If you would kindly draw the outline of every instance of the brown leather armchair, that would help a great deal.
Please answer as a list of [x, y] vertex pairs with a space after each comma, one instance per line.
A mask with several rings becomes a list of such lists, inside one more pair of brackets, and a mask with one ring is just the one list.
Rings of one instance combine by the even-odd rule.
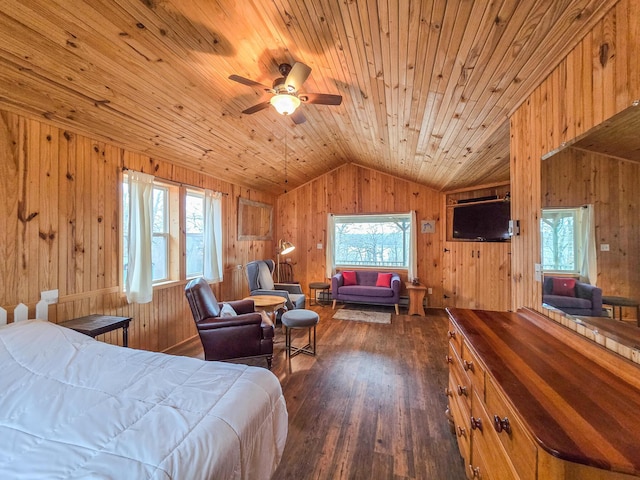
[[271, 369], [273, 353], [274, 325], [266, 316], [254, 311], [254, 302], [250, 300], [245, 300], [226, 302], [235, 310], [238, 315], [221, 317], [220, 315], [223, 304], [218, 302], [209, 285], [202, 277], [189, 281], [185, 288], [185, 294], [190, 306], [203, 347], [206, 360], [225, 360], [258, 357], [266, 357], [268, 368]]

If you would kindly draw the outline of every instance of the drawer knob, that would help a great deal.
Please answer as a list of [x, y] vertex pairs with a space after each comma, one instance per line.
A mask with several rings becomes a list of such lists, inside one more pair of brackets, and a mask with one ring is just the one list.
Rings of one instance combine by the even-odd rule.
[[480, 468], [481, 467], [474, 467], [473, 465], [469, 465], [470, 470], [471, 474], [471, 478], [476, 478], [481, 479]]
[[457, 436], [460, 437], [466, 437], [466, 430], [464, 427], [458, 426], [457, 429]]
[[453, 363], [453, 358], [451, 356], [447, 355], [446, 356], [446, 363], [451, 364]]
[[459, 396], [468, 396], [467, 387], [462, 385], [458, 385], [457, 390]]
[[505, 432], [510, 435], [512, 431], [508, 417], [504, 417], [502, 420], [498, 415], [494, 415], [494, 427], [496, 431], [496, 432], [500, 433], [504, 431]]
[[448, 337], [452, 339], [456, 337], [456, 332], [454, 331], [448, 331]]
[[473, 361], [471, 361], [463, 360], [463, 366], [464, 370], [474, 372], [474, 365]]
[[471, 415], [470, 420], [471, 427], [473, 430], [477, 430], [476, 429], [482, 432], [482, 422], [481, 418], [476, 418], [472, 416]]

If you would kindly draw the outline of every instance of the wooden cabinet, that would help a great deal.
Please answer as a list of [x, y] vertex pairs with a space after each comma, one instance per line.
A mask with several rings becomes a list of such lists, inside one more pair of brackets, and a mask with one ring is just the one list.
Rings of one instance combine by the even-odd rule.
[[448, 353], [449, 379], [447, 391], [450, 414], [468, 479], [513, 480], [616, 480], [640, 478], [640, 453], [636, 447], [640, 442], [640, 421], [628, 413], [640, 411], [640, 384], [638, 367], [537, 313], [525, 310], [514, 313], [456, 309], [449, 309]]
[[445, 242], [443, 257], [443, 275], [444, 305], [450, 307], [482, 309], [507, 311], [510, 306], [511, 267], [510, 262], [510, 242], [452, 242]]

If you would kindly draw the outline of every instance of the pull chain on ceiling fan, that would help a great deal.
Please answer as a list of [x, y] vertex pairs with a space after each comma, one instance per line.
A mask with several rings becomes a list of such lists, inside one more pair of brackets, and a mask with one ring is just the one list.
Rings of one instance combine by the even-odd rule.
[[342, 101], [342, 96], [338, 95], [318, 93], [299, 93], [300, 89], [311, 73], [311, 68], [300, 62], [296, 62], [293, 67], [289, 64], [285, 63], [279, 65], [279, 71], [282, 76], [274, 80], [271, 88], [250, 79], [236, 75], [230, 75], [229, 79], [248, 86], [261, 88], [273, 95], [270, 99], [243, 110], [243, 114], [252, 114], [272, 106], [282, 115], [289, 115], [296, 124], [304, 123], [306, 119], [302, 113], [297, 110], [301, 103], [307, 103], [325, 105], [340, 105]]

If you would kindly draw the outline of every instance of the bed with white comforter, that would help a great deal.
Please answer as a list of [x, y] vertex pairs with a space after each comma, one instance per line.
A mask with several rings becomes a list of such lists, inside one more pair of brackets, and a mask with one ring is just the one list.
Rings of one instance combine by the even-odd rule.
[[35, 479], [91, 478], [100, 479], [269, 479], [281, 458], [287, 434], [287, 412], [279, 381], [271, 372], [261, 368], [180, 357], [113, 346], [48, 322], [29, 320], [0, 327], [0, 479]]

